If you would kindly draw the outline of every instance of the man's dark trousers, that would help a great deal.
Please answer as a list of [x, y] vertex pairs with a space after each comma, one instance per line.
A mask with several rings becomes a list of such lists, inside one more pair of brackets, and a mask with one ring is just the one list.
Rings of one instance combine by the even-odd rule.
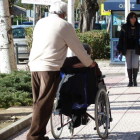
[[58, 71], [42, 71], [38, 72], [32, 72], [31, 75], [32, 79], [32, 83], [33, 101], [34, 101], [33, 106], [33, 113], [31, 127], [27, 136], [27, 140], [43, 140], [43, 138], [46, 133], [46, 127], [49, 119], [51, 115], [54, 101], [60, 80], [60, 72]]

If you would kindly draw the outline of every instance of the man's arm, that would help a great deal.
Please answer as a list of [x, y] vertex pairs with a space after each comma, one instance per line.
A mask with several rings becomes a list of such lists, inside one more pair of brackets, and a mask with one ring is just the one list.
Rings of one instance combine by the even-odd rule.
[[64, 62], [63, 67], [71, 67], [76, 64], [79, 63], [81, 63], [81, 61], [75, 56], [71, 57], [67, 57]]
[[93, 67], [95, 66], [95, 62], [90, 58], [91, 57], [87, 55], [87, 51], [85, 50], [78, 37], [75, 31], [74, 30], [74, 29], [71, 24], [67, 24], [67, 25], [64, 29], [63, 33], [63, 37], [66, 42], [66, 43], [68, 46], [76, 55], [80, 60], [86, 67], [90, 66]]

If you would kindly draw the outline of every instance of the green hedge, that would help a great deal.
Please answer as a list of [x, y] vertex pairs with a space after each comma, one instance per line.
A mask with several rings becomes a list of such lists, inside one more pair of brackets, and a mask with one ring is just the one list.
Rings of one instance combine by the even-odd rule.
[[32, 46], [33, 37], [33, 33], [34, 27], [33, 26], [25, 28], [25, 35], [27, 36], [25, 36], [27, 40], [28, 45], [28, 49], [29, 53]]
[[110, 45], [109, 47], [110, 39], [110, 34], [106, 32], [108, 31], [104, 30], [94, 30], [92, 31], [91, 31], [83, 33], [79, 33], [79, 31], [76, 31], [81, 42], [83, 43], [87, 43], [92, 49], [92, 58], [95, 59], [109, 59], [110, 57]]
[[14, 71], [10, 74], [0, 74], [0, 108], [7, 108], [11, 106], [28, 106], [32, 105], [33, 102], [32, 97], [31, 80], [31, 76], [29, 71]]
[[[110, 57], [110, 45], [109, 47], [110, 39], [110, 34], [105, 30], [95, 30], [83, 33], [80, 33], [78, 28], [78, 30], [76, 30], [76, 32], [79, 38], [82, 43], [86, 43], [90, 45], [92, 49], [92, 58], [95, 59], [109, 59]], [[29, 47], [28, 49], [30, 50], [32, 46], [32, 41], [33, 27], [28, 27], [30, 28], [26, 28], [26, 36], [28, 43]]]

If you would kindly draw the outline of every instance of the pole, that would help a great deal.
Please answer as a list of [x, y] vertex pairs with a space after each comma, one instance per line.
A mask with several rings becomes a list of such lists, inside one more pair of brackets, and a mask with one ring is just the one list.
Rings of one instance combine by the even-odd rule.
[[[126, 23], [127, 16], [130, 12], [130, 0], [125, 0], [125, 21]], [[125, 76], [127, 76], [127, 65], [125, 60]]]
[[98, 21], [98, 12], [96, 12], [96, 23], [100, 23]]
[[68, 3], [68, 22], [72, 24], [74, 28], [74, 1], [76, 0], [69, 0]]
[[18, 65], [18, 46], [16, 42], [15, 46], [16, 52], [16, 62]]
[[22, 13], [21, 15], [21, 24], [22, 22]]
[[42, 16], [41, 11], [42, 13], [41, 8], [42, 6], [40, 4], [40, 20], [41, 18], [41, 14]]
[[[68, 22], [72, 24], [73, 28], [74, 26], [74, 6], [75, 0], [68, 0]], [[69, 57], [74, 56], [74, 54], [68, 47], [67, 57]]]
[[126, 21], [127, 16], [130, 12], [130, 0], [125, 0], [125, 23]]
[[35, 26], [36, 16], [36, 7], [34, 3], [33, 8], [33, 26]]
[[83, 5], [83, 0], [81, 0], [81, 5]]
[[19, 25], [18, 20], [17, 18], [17, 25]]
[[29, 21], [30, 23], [31, 11], [30, 9]]
[[106, 16], [106, 25], [108, 21], [108, 16]]
[[110, 31], [111, 21], [111, 17], [110, 15], [109, 20], [107, 30], [108, 34]]

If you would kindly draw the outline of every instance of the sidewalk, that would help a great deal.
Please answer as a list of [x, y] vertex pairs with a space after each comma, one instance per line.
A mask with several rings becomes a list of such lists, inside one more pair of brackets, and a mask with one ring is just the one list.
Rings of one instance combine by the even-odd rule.
[[[108, 76], [105, 78], [105, 82], [107, 86], [108, 91], [110, 91], [110, 96], [109, 94], [111, 109], [112, 113], [113, 121], [111, 124], [111, 127], [109, 131], [109, 136], [107, 140], [138, 140], [140, 135], [140, 75], [138, 78], [138, 82], [139, 86], [137, 87], [127, 87], [128, 82], [128, 78], [124, 76], [124, 66], [122, 67], [111, 67], [107, 66], [109, 67], [101, 67], [102, 72]], [[74, 135], [73, 140], [101, 140], [98, 136], [96, 131], [92, 129], [95, 127], [95, 123], [93, 120], [89, 120], [91, 121], [85, 126], [81, 126], [75, 129], [74, 131]], [[9, 140], [25, 140], [29, 129], [29, 127], [23, 130], [17, 134], [8, 139]], [[67, 140], [71, 139], [69, 132], [66, 125], [64, 128], [61, 136], [60, 139]], [[47, 129], [47, 135], [49, 136], [50, 140], [54, 140], [50, 131], [50, 127], [48, 124]], [[92, 115], [94, 115], [94, 105], [93, 105], [88, 108], [88, 112]], [[122, 74], [120, 73], [123, 72]]]
[[[110, 60], [96, 60], [96, 61], [101, 69], [102, 73], [105, 75], [125, 75], [125, 65], [123, 64], [118, 65], [118, 64], [111, 65], [110, 62]], [[25, 65], [20, 64], [18, 65], [17, 66], [18, 70], [27, 70], [28, 69], [27, 64]]]

